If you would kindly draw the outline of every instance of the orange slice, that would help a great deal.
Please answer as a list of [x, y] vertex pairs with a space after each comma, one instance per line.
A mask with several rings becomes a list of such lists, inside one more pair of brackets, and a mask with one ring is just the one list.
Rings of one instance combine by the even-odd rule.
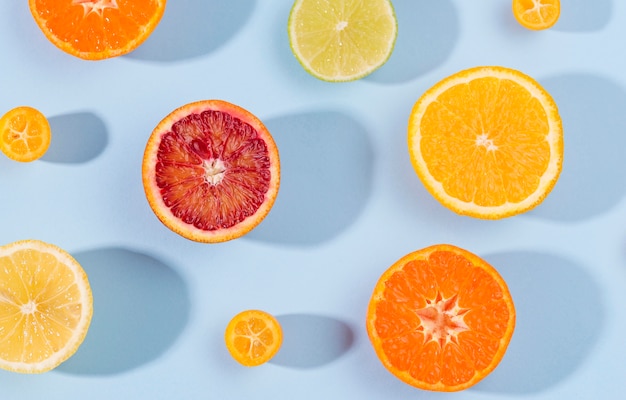
[[51, 129], [47, 119], [39, 110], [26, 106], [20, 106], [9, 111], [0, 118], [0, 150], [8, 157], [14, 160], [22, 162], [29, 162], [38, 159], [44, 155], [49, 147], [51, 139]]
[[85, 60], [98, 60], [115, 57], [131, 52], [145, 41], [152, 33], [160, 21], [165, 10], [166, 0], [29, 0], [29, 5], [32, 16], [48, 40], [64, 52]]
[[268, 361], [277, 353], [281, 346], [282, 342], [282, 330], [278, 321], [271, 315], [263, 311], [257, 310], [248, 310], [240, 313], [233, 317], [227, 326], [225, 333], [225, 340], [226, 346], [229, 352], [234, 359], [241, 364], [249, 367], [258, 366]]
[[36, 240], [26, 240], [13, 243], [0, 247], [0, 368], [21, 373], [41, 373], [51, 370], [74, 354], [84, 339], [89, 327], [93, 310], [91, 289], [86, 275], [79, 263], [66, 252], [56, 246]]
[[254, 228], [266, 217], [274, 203], [279, 188], [280, 170], [278, 150], [272, 137], [261, 121], [245, 109], [221, 100], [205, 100], [184, 105], [171, 113], [159, 123], [152, 133], [147, 143], [143, 161], [143, 183], [147, 199], [153, 211], [162, 222], [173, 231], [188, 239], [200, 242], [222, 242], [240, 237]]
[[444, 205], [458, 214], [487, 219], [497, 219], [520, 214], [539, 205], [552, 189], [560, 174], [563, 156], [563, 135], [561, 119], [554, 100], [534, 79], [516, 70], [495, 66], [486, 66], [468, 69], [449, 76], [425, 92], [413, 107], [408, 124], [408, 148], [413, 166], [428, 191]]
[[519, 24], [528, 29], [535, 30], [542, 30], [550, 28], [558, 21], [560, 14], [560, 0], [512, 0], [512, 8], [513, 14]]
[[375, 352], [382, 363], [391, 373], [404, 382], [421, 389], [437, 391], [458, 391], [474, 385], [496, 368], [505, 353], [515, 328], [515, 311], [513, 302], [505, 282], [494, 268], [477, 256], [463, 249], [450, 245], [435, 245], [406, 255], [385, 271], [376, 284], [367, 311], [366, 328]]

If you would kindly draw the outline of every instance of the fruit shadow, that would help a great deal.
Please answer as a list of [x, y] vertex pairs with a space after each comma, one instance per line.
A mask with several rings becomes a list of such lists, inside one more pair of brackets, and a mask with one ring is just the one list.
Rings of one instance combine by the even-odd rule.
[[266, 120], [266, 126], [273, 136], [279, 149], [281, 164], [281, 183], [276, 201], [271, 211], [261, 224], [245, 237], [251, 239], [293, 245], [315, 245], [332, 239], [357, 219], [372, 191], [373, 163], [373, 151], [366, 129], [354, 119], [340, 112], [322, 111], [290, 115]]
[[279, 352], [270, 360], [272, 364], [298, 369], [308, 369], [323, 366], [335, 360], [347, 352], [352, 346], [354, 342], [354, 334], [351, 328], [343, 322], [333, 318], [319, 315], [307, 314], [287, 314], [276, 316], [283, 330], [283, 342]]
[[459, 36], [459, 21], [456, 9], [450, 0], [439, 0], [435, 1], [421, 0], [395, 0], [393, 3], [398, 24], [398, 33], [393, 53], [384, 65], [364, 79], [368, 81], [384, 84], [398, 84], [410, 81], [421, 76], [443, 64], [452, 52]]
[[569, 32], [583, 32], [598, 31], [607, 26], [610, 21], [613, 7], [612, 0], [596, 0], [592, 1], [586, 0], [566, 0], [561, 8], [561, 13], [557, 22], [551, 29], [558, 31]]
[[499, 366], [488, 376], [470, 390], [500, 394], [524, 395], [544, 391], [554, 386], [568, 377], [583, 363], [598, 340], [605, 321], [605, 309], [600, 289], [592, 277], [574, 262], [554, 255], [530, 252], [508, 252], [489, 255], [485, 257], [501, 274], [507, 283], [514, 301], [517, 316], [516, 328], [508, 349]]
[[132, 52], [124, 56], [132, 59], [156, 62], [171, 62], [180, 61], [207, 55], [225, 44], [243, 27], [251, 15], [255, 7], [255, 0], [239, 0], [235, 1], [213, 0], [177, 0], [168, 2], [163, 16], [160, 22], [148, 39], [140, 46]]
[[94, 298], [94, 312], [90, 328], [84, 341], [75, 354], [55, 370], [76, 375], [114, 375], [134, 369], [157, 358], [173, 344], [188, 322], [190, 310], [190, 301], [187, 287], [183, 280], [171, 267], [148, 255], [130, 249], [111, 247], [77, 253], [73, 255], [83, 267], [88, 275]]
[[[626, 90], [617, 83], [603, 77], [580, 73], [558, 76], [542, 80], [542, 84], [552, 95], [559, 108], [563, 123], [564, 137], [564, 159], [561, 175], [554, 188], [540, 206], [529, 212], [529, 215], [559, 221], [580, 221], [602, 214], [618, 204], [626, 194], [626, 180], [622, 177], [626, 167], [626, 159], [623, 154], [626, 144], [626, 112]], [[601, 101], [590, 101], [590, 99], [601, 99]]]
[[42, 156], [41, 160], [53, 163], [84, 163], [96, 158], [106, 148], [108, 141], [108, 134], [107, 129], [104, 123], [96, 114], [89, 112], [76, 112], [48, 117], [52, 136], [50, 146], [47, 152]]

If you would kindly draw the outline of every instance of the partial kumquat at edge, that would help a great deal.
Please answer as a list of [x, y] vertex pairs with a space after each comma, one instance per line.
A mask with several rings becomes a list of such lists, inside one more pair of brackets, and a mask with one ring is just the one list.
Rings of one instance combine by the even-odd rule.
[[558, 21], [560, 14], [560, 0], [512, 0], [512, 8], [513, 14], [519, 24], [528, 29], [533, 30], [542, 30], [550, 28]]

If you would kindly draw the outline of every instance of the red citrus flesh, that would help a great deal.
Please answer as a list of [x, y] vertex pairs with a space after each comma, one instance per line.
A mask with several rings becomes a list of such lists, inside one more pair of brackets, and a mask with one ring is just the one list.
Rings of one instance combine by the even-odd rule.
[[172, 230], [189, 239], [201, 242], [221, 242], [242, 236], [258, 225], [271, 209], [278, 191], [280, 170], [278, 152], [273, 138], [259, 119], [239, 106], [220, 100], [206, 100], [185, 105], [168, 115], [154, 130], [147, 144], [143, 164], [143, 182], [148, 202], [159, 219]]

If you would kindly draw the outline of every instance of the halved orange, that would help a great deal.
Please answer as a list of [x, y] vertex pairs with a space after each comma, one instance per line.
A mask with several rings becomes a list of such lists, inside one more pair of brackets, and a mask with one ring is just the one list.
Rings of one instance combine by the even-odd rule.
[[277, 353], [281, 346], [282, 342], [282, 329], [276, 318], [267, 312], [259, 310], [246, 310], [233, 317], [227, 326], [225, 333], [225, 340], [226, 346], [229, 352], [234, 359], [241, 364], [249, 367], [258, 366], [268, 361]]
[[143, 183], [147, 199], [156, 216], [170, 229], [186, 238], [200, 242], [221, 242], [237, 238], [247, 233], [255, 227], [266, 217], [273, 205], [279, 188], [280, 170], [278, 150], [272, 136], [261, 121], [248, 111], [238, 106], [222, 100], [204, 100], [185, 105], [172, 112], [155, 127], [147, 143], [143, 160]]
[[0, 150], [8, 157], [14, 160], [22, 162], [28, 162], [36, 160], [43, 156], [48, 150], [51, 140], [51, 129], [48, 121], [44, 114], [34, 108], [27, 106], [21, 106], [13, 109], [4, 114], [0, 119]]
[[561, 172], [563, 155], [563, 133], [561, 120], [555, 102], [546, 90], [531, 77], [516, 70], [498, 66], [483, 66], [460, 71], [440, 81], [422, 95], [412, 109], [408, 126], [408, 148], [413, 167], [428, 191], [444, 205], [458, 214], [487, 219], [497, 219], [519, 214], [538, 206], [553, 188]]
[[550, 28], [558, 21], [560, 14], [560, 0], [512, 0], [512, 7], [513, 15], [519, 23], [521, 25], [528, 29], [535, 30], [541, 30]]
[[90, 324], [93, 310], [93, 301], [91, 289], [86, 274], [78, 262], [67, 252], [54, 245], [36, 240], [23, 240], [0, 247], [0, 368], [21, 373], [41, 373], [51, 370], [74, 354], [85, 338]]
[[437, 391], [458, 391], [473, 386], [496, 368], [505, 353], [515, 327], [515, 311], [513, 301], [505, 282], [496, 270], [484, 260], [468, 251], [452, 245], [440, 244], [421, 249], [404, 256], [384, 272], [376, 284], [368, 306], [366, 324], [368, 334], [378, 358], [391, 373], [404, 382], [421, 389]]
[[85, 60], [98, 60], [115, 57], [131, 52], [144, 42], [152, 33], [162, 18], [166, 4], [166, 0], [29, 0], [29, 8], [34, 19], [48, 40], [64, 52]]

